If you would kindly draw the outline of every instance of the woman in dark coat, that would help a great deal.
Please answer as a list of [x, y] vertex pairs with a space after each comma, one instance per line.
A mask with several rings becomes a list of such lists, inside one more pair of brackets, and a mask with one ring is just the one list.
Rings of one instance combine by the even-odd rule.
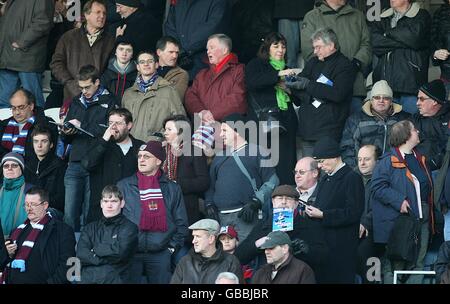
[[182, 190], [188, 218], [189, 226], [201, 219], [199, 208], [199, 199], [209, 187], [209, 175], [206, 158], [202, 151], [191, 145], [190, 137], [191, 131], [189, 119], [182, 115], [174, 115], [166, 119], [163, 124], [165, 130], [164, 135], [166, 142], [166, 160], [163, 165], [163, 170], [168, 178], [178, 183]]
[[[269, 121], [272, 119], [280, 121], [280, 131], [278, 148], [279, 158], [278, 164], [276, 167], [276, 172], [280, 180], [280, 184], [294, 184], [294, 177], [292, 173], [296, 160], [296, 141], [297, 119], [293, 106], [294, 96], [290, 95], [290, 91], [285, 84], [285, 77], [301, 72], [295, 69], [287, 69], [285, 63], [286, 49], [287, 41], [280, 33], [270, 33], [265, 38], [258, 52], [257, 57], [250, 61], [246, 67], [245, 74], [249, 106], [249, 116], [257, 121], [267, 121], [268, 130], [275, 125]], [[266, 113], [268, 109], [277, 112], [269, 117], [259, 115], [262, 112]], [[267, 110], [261, 111], [257, 109], [260, 107]]]
[[[409, 262], [401, 260], [391, 260], [388, 256], [384, 257], [383, 270], [385, 283], [392, 283], [393, 270], [404, 270], [408, 269], [423, 270], [425, 255], [427, 251], [429, 236], [429, 227], [433, 228], [433, 203], [432, 199], [433, 187], [431, 176], [425, 162], [425, 158], [414, 148], [420, 143], [418, 131], [410, 121], [403, 120], [393, 125], [391, 130], [390, 139], [391, 151], [382, 156], [374, 169], [371, 186], [372, 192], [373, 227], [374, 243], [387, 244], [397, 218], [402, 214], [410, 213], [419, 221], [420, 231], [418, 256], [415, 262]], [[410, 283], [421, 283], [421, 275], [410, 276]]]

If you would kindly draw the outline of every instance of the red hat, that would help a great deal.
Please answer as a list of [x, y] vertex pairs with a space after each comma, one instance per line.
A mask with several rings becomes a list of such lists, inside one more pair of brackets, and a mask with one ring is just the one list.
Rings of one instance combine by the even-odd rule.
[[239, 240], [238, 235], [236, 231], [233, 226], [229, 225], [227, 226], [225, 226], [221, 227], [219, 234], [219, 238], [220, 236], [221, 235], [227, 235], [238, 240]]
[[166, 155], [165, 150], [162, 146], [162, 143], [159, 141], [151, 140], [146, 144], [141, 146], [139, 150], [142, 151], [146, 151], [150, 153], [155, 157], [163, 162], [165, 161]]

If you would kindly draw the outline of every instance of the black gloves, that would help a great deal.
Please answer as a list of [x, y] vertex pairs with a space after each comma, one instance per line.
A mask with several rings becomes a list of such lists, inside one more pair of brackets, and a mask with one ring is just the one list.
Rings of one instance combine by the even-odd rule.
[[293, 255], [296, 256], [303, 254], [308, 254], [309, 250], [309, 246], [304, 240], [298, 239], [294, 239], [291, 244], [292, 248]]
[[362, 65], [361, 61], [357, 60], [359, 59], [353, 58], [351, 62], [353, 66], [356, 73], [360, 71], [362, 67]]
[[245, 204], [241, 210], [239, 212], [238, 217], [242, 219], [245, 223], [250, 223], [254, 221], [258, 214], [258, 210], [261, 209], [262, 205], [260, 201], [255, 197], [253, 197], [252, 200]]
[[219, 214], [219, 212], [216, 206], [212, 204], [210, 204], [206, 206], [206, 218], [212, 219], [215, 220], [220, 223]]
[[310, 81], [308, 78], [302, 77], [296, 77], [296, 80], [292, 82], [291, 82], [286, 81], [285, 83], [286, 87], [299, 90], [305, 90]]

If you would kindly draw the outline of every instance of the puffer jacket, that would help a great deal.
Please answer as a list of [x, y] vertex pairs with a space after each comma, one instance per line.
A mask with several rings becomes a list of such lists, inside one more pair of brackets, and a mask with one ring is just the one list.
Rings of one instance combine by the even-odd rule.
[[123, 215], [119, 214], [111, 218], [107, 218], [103, 217], [99, 220], [91, 223], [85, 226], [81, 234], [77, 247], [77, 256], [80, 260], [82, 265], [81, 275], [82, 283], [87, 284], [99, 284], [126, 283], [130, 261], [137, 248], [138, 240], [138, 227]]
[[[157, 252], [169, 248], [179, 248], [183, 245], [188, 233], [188, 228], [187, 216], [182, 192], [180, 186], [168, 179], [165, 175], [161, 175], [159, 182], [163, 196], [166, 210], [166, 217], [168, 230], [165, 232], [149, 232], [139, 231], [139, 237], [138, 253], [153, 252]], [[137, 225], [140, 223], [141, 209], [141, 205], [138, 186], [138, 179], [136, 174], [118, 181], [117, 185], [123, 194], [126, 202], [123, 212], [124, 216]]]
[[394, 92], [399, 94], [416, 95], [420, 86], [427, 82], [429, 62], [429, 55], [431, 16], [426, 10], [420, 8], [419, 4], [413, 2], [411, 7], [407, 12], [397, 23], [396, 28], [391, 28], [391, 20], [394, 14], [392, 7], [381, 14], [381, 20], [373, 22], [371, 26], [371, 36], [373, 53], [378, 57], [378, 63], [374, 68], [372, 79], [374, 83], [380, 80], [386, 80]]
[[421, 141], [417, 148], [419, 152], [427, 158], [427, 164], [431, 170], [438, 170], [441, 166], [445, 154], [446, 146], [449, 134], [450, 110], [450, 104], [444, 104], [440, 110], [432, 117], [425, 117], [417, 113], [413, 115], [413, 122], [416, 128], [420, 131], [419, 136]]
[[[450, 50], [450, 5], [448, 1], [449, 0], [445, 0], [445, 3], [434, 12], [431, 28], [431, 41], [433, 46], [433, 50], [432, 54], [439, 49], [445, 49]], [[441, 77], [450, 82], [450, 55], [447, 60], [443, 61], [435, 59], [432, 61], [434, 65], [439, 65], [441, 70]]]
[[126, 90], [122, 98], [122, 106], [130, 111], [133, 117], [133, 127], [130, 133], [137, 139], [147, 142], [154, 132], [161, 132], [163, 128], [163, 123], [164, 119], [171, 115], [179, 114], [184, 115], [186, 114], [181, 100], [179, 95], [169, 82], [161, 77], [158, 78], [145, 93], [140, 92], [136, 83], [133, 86]]
[[345, 125], [341, 142], [341, 148], [343, 161], [348, 165], [354, 168], [357, 168], [357, 157], [359, 149], [366, 144], [371, 144], [377, 146], [383, 155], [390, 148], [389, 141], [389, 135], [392, 125], [401, 120], [408, 119], [410, 115], [402, 110], [402, 106], [397, 104], [393, 103], [393, 113], [384, 121], [376, 118], [371, 111], [371, 102], [367, 101], [360, 111], [350, 116], [347, 120]]
[[218, 242], [216, 251], [210, 258], [205, 258], [198, 254], [192, 249], [190, 250], [188, 254], [181, 259], [176, 268], [171, 280], [170, 284], [214, 284], [217, 277], [221, 272], [231, 272], [238, 276], [240, 283], [243, 283], [243, 275], [239, 261], [235, 256], [223, 251], [222, 245]]

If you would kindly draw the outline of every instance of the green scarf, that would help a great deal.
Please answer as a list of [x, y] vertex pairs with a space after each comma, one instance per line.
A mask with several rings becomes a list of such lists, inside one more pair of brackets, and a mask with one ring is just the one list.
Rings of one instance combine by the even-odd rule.
[[17, 219], [15, 224], [14, 219], [16, 211], [17, 202], [20, 196], [21, 188], [25, 181], [23, 176], [20, 177], [12, 179], [4, 178], [2, 187], [0, 191], [0, 217], [4, 235], [10, 235], [11, 232], [26, 220], [27, 216], [24, 206], [25, 195], [23, 193], [21, 200], [19, 203], [20, 209]]
[[[290, 102], [290, 98], [288, 94], [280, 87], [277, 84], [275, 87], [276, 92], [276, 96], [277, 102], [279, 109], [284, 111], [288, 109], [288, 102]], [[285, 61], [283, 60], [277, 60], [271, 57], [270, 56], [269, 62], [271, 65], [275, 70], [280, 71], [284, 69], [285, 67]]]

